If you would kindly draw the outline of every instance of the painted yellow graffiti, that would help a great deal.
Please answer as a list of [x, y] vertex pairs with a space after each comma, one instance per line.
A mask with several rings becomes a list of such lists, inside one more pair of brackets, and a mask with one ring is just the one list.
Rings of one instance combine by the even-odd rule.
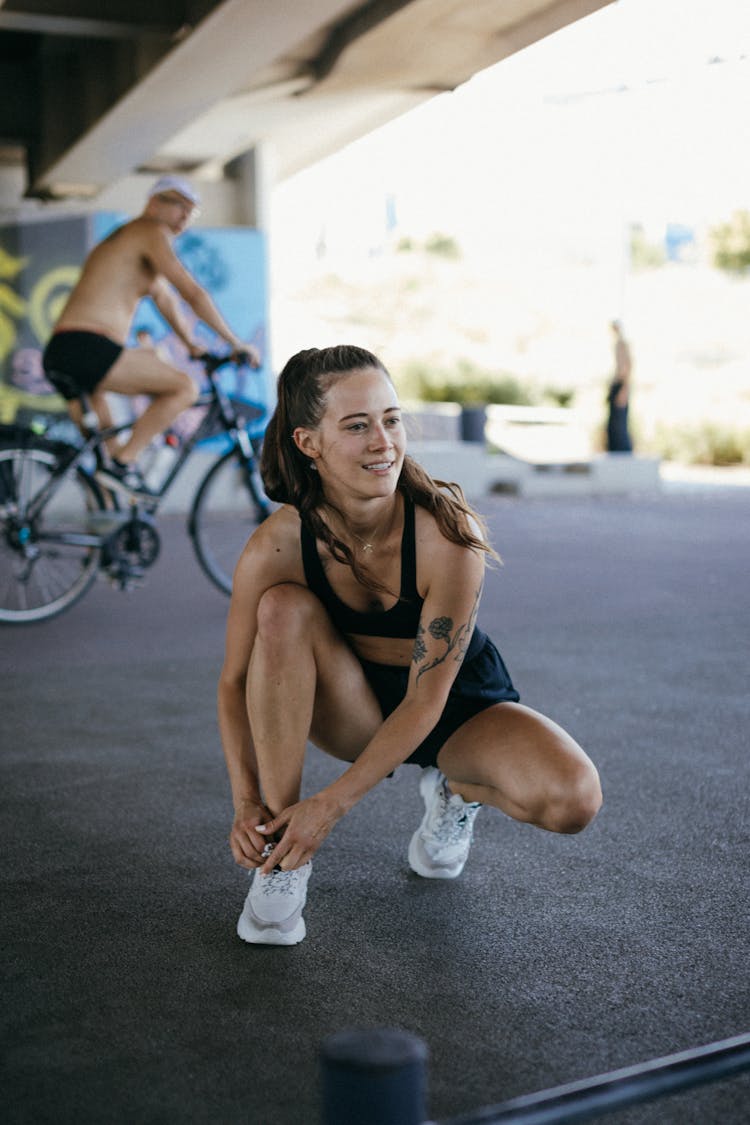
[[26, 302], [7, 282], [15, 279], [27, 263], [29, 259], [15, 257], [0, 246], [0, 360], [4, 360], [13, 348], [18, 331], [13, 320], [22, 318], [26, 311]]
[[13, 280], [29, 262], [28, 258], [18, 258], [11, 255], [0, 245], [0, 279], [5, 280], [9, 279]]
[[18, 336], [18, 323], [27, 315], [33, 332], [41, 346], [45, 344], [71, 290], [80, 276], [80, 268], [72, 265], [56, 267], [45, 274], [36, 282], [27, 301], [12, 285], [29, 262], [29, 257], [16, 257], [0, 245], [0, 362], [4, 361], [14, 349]]
[[67, 265], [51, 270], [40, 278], [33, 288], [29, 300], [28, 316], [32, 329], [40, 344], [45, 344], [61, 312], [70, 292], [80, 276], [80, 267]]
[[20, 297], [5, 283], [0, 283], [0, 360], [4, 360], [13, 348], [17, 335], [17, 329], [13, 318], [21, 319], [26, 311], [26, 302]]

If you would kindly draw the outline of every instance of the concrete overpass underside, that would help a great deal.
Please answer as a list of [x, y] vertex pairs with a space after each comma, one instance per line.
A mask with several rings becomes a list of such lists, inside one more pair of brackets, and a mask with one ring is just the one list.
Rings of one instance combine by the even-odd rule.
[[3, 209], [63, 205], [111, 205], [114, 195], [141, 186], [139, 180], [163, 171], [187, 172], [218, 197], [238, 175], [247, 184], [247, 162], [262, 148], [273, 153], [273, 179], [284, 179], [440, 92], [453, 89], [476, 73], [611, 1], [607, 0], [243, 0], [0, 0], [0, 205]]

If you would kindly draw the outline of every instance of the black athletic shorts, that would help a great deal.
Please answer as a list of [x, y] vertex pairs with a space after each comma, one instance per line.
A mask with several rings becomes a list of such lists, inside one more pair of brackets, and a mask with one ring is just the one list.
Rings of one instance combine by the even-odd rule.
[[112, 367], [123, 351], [123, 346], [101, 334], [76, 330], [61, 330], [50, 338], [43, 355], [43, 366], [47, 379], [64, 398], [69, 400], [93, 392]]
[[[444, 711], [432, 731], [405, 761], [425, 767], [436, 765], [437, 755], [449, 737], [470, 718], [497, 702], [518, 702], [520, 697], [513, 685], [509, 673], [499, 652], [489, 637], [485, 635], [484, 642], [474, 656], [469, 652], [451, 689]], [[402, 701], [406, 693], [409, 671], [409, 667], [393, 666], [361, 660], [366, 677], [379, 702], [384, 718], [388, 717]]]

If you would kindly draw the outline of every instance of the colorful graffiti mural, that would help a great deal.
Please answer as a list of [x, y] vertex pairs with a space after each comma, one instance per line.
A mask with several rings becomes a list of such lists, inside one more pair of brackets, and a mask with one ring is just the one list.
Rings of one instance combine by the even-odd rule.
[[[103, 213], [89, 217], [0, 226], [0, 422], [44, 426], [65, 415], [65, 405], [44, 377], [41, 360], [43, 350], [68, 294], [79, 276], [80, 265], [92, 246], [127, 218], [121, 214]], [[264, 236], [259, 231], [236, 228], [192, 229], [175, 242], [175, 249], [186, 267], [209, 292], [237, 334], [267, 355], [267, 304]], [[147, 333], [149, 344], [157, 347], [164, 358], [200, 378], [200, 366], [190, 362], [182, 343], [175, 337], [148, 298], [139, 307], [131, 327], [130, 346], [139, 346], [139, 333]], [[272, 393], [272, 379], [267, 366], [252, 376], [252, 387], [239, 385], [228, 388], [235, 394], [268, 404]], [[217, 338], [205, 325], [195, 324], [196, 336], [209, 350], [218, 346]], [[194, 321], [192, 311], [185, 307], [185, 315]]]
[[79, 264], [87, 250], [87, 223], [83, 218], [0, 227], [0, 421], [30, 424], [38, 414], [62, 414], [65, 406], [45, 379], [41, 362], [42, 351], [54, 323], [71, 288], [79, 276]]

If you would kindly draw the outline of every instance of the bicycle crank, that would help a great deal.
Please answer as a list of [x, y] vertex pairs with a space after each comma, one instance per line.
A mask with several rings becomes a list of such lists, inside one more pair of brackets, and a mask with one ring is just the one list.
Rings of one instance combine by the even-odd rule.
[[114, 531], [106, 540], [103, 550], [103, 567], [120, 589], [129, 589], [156, 560], [160, 552], [160, 538], [154, 522], [147, 514], [133, 516]]

